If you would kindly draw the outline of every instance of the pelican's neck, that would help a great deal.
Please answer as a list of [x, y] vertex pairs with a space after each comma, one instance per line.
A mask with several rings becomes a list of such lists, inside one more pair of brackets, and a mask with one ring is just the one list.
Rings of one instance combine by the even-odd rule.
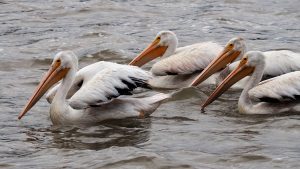
[[54, 100], [56, 100], [60, 102], [65, 102], [66, 100], [66, 98], [67, 94], [71, 87], [73, 82], [74, 82], [75, 78], [75, 71], [71, 69], [67, 74], [64, 79], [63, 79], [59, 88], [58, 87], [58, 91], [54, 98]]
[[[249, 79], [249, 80], [246, 84], [243, 91], [242, 91], [238, 104], [240, 109], [241, 107], [239, 106], [248, 106], [248, 108], [252, 108], [250, 107], [254, 105], [253, 104], [250, 98], [248, 93], [250, 89], [252, 89], [254, 87], [261, 81], [263, 74], [265, 66], [265, 63], [263, 62], [261, 63], [256, 65], [253, 73]], [[247, 107], [243, 107], [244, 110]]]
[[178, 42], [178, 40], [176, 36], [173, 37], [173, 38], [169, 40], [168, 47], [166, 51], [162, 56], [162, 58], [168, 57], [174, 54], [177, 48]]
[[67, 74], [63, 79], [53, 99], [50, 110], [50, 116], [54, 124], [57, 120], [61, 119], [61, 115], [67, 111], [70, 107], [67, 102], [66, 99], [66, 97], [75, 79], [76, 70], [73, 68], [71, 68]]

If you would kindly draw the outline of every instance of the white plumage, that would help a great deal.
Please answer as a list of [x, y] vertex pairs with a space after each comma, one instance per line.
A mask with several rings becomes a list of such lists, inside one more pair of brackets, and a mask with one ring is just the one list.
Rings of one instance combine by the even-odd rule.
[[239, 112], [246, 114], [267, 114], [290, 113], [300, 113], [300, 104], [299, 100], [300, 90], [300, 71], [293, 72], [282, 75], [260, 82], [260, 81], [263, 76], [264, 69], [266, 65], [265, 59], [267, 58], [264, 53], [256, 51], [247, 52], [239, 64], [223, 81], [210, 96], [204, 104], [203, 108], [212, 102], [235, 83], [247, 75], [251, 75], [240, 96], [238, 103]]
[[[81, 87], [81, 86], [85, 85], [88, 81], [94, 77], [94, 75], [103, 70], [107, 68], [112, 68], [112, 69], [121, 67], [124, 66], [116, 63], [104, 61], [100, 61], [95, 63], [94, 63], [84, 67], [78, 71], [76, 72], [75, 79], [67, 95], [67, 99], [71, 98]], [[56, 93], [58, 88], [60, 85], [60, 83], [59, 83], [49, 90], [46, 94], [46, 98], [49, 103], [51, 103]]]
[[54, 59], [50, 69], [38, 86], [28, 103], [18, 117], [20, 120], [35, 104], [53, 84], [62, 79], [50, 106], [50, 117], [54, 125], [55, 124], [66, 124], [89, 123], [94, 123], [110, 119], [117, 119], [131, 117], [148, 116], [160, 105], [163, 100], [167, 99], [170, 95], [162, 93], [147, 97], [131, 95], [132, 90], [138, 87], [148, 86], [146, 82], [152, 76], [148, 73], [134, 66], [119, 65], [112, 68], [106, 68], [92, 76], [69, 100], [66, 99], [69, 90], [74, 83], [78, 63], [76, 55], [72, 52], [68, 51], [64, 51], [57, 54]]
[[[236, 68], [240, 61], [234, 61], [240, 59], [244, 54], [246, 50], [246, 46], [244, 40], [241, 38], [232, 38], [226, 45], [222, 52], [199, 74], [191, 84], [191, 86], [195, 86], [203, 82], [214, 74], [215, 76], [215, 81], [217, 84], [225, 78], [230, 72]], [[269, 51], [263, 52], [265, 59], [265, 64], [266, 62], [265, 68], [263, 72], [263, 79], [266, 79], [277, 76], [294, 71], [300, 70], [300, 54], [291, 51], [285, 50], [280, 50], [276, 51]], [[233, 87], [238, 88], [243, 88], [247, 82], [249, 78], [244, 78], [244, 79], [235, 84]]]
[[[265, 66], [263, 74], [262, 80], [267, 79], [285, 74], [291, 72], [295, 71], [300, 70], [300, 54], [287, 50], [279, 50], [277, 51], [273, 51], [261, 52], [264, 54], [265, 58]], [[220, 84], [223, 79], [238, 66], [239, 62], [240, 61], [235, 61], [226, 68], [219, 73], [213, 74], [215, 75], [216, 83]], [[245, 85], [248, 81], [250, 77], [246, 77], [241, 80], [232, 86], [232, 88], [239, 89], [243, 89]]]
[[[185, 87], [190, 85], [193, 81], [198, 75], [199, 73], [196, 72], [192, 74], [174, 75], [157, 76], [153, 76], [149, 81], [149, 85], [154, 88], [165, 89], [176, 89]], [[220, 74], [216, 74], [214, 75], [213, 75], [207, 79], [202, 83], [198, 86], [204, 86], [214, 84], [216, 84], [220, 78], [219, 75]]]
[[291, 72], [300, 70], [300, 54], [287, 50], [280, 50], [276, 51], [271, 51], [263, 52], [263, 53], [265, 57], [266, 66], [265, 68], [264, 75], [272, 76], [276, 76]]
[[218, 54], [222, 50], [222, 46], [216, 43], [212, 42], [205, 42], [177, 48], [178, 40], [174, 32], [168, 31], [160, 31], [157, 35], [152, 43], [139, 55], [129, 64], [140, 66], [145, 64], [158, 57], [163, 58], [157, 62], [152, 66], [151, 71], [154, 76], [149, 82], [150, 85], [155, 88], [178, 88], [188, 86], [195, 77], [195, 75], [202, 71]]
[[[265, 57], [265, 61], [264, 78], [269, 77], [273, 77], [295, 71], [300, 70], [300, 54], [287, 50], [276, 50], [274, 51], [269, 51], [263, 52], [263, 53]], [[239, 63], [239, 61], [237, 61], [229, 65], [229, 69], [230, 73], [234, 68], [236, 68]]]
[[294, 71], [296, 72], [292, 72], [266, 80], [261, 82], [256, 86], [251, 89], [250, 89], [248, 93], [250, 98], [254, 100], [258, 100], [262, 98], [270, 98], [275, 99], [279, 101], [283, 101], [288, 98], [292, 99], [296, 99], [296, 96], [300, 96], [300, 71]]
[[[159, 61], [154, 64], [150, 70], [154, 75], [152, 79], [150, 79], [149, 83], [152, 87], [157, 88], [165, 88], [172, 89], [185, 87], [192, 83], [192, 82], [196, 77], [217, 55], [221, 51], [222, 47], [216, 43], [212, 42], [202, 42], [204, 43], [199, 43], [183, 47], [177, 48], [174, 54]], [[202, 85], [215, 84], [215, 75], [205, 81]]]
[[171, 74], [177, 75], [178, 74], [193, 74], [193, 73], [202, 71], [218, 54], [222, 49], [222, 48], [219, 44], [212, 42], [202, 42], [204, 43], [199, 43], [179, 48], [170, 56], [168, 56], [165, 58], [157, 62], [152, 66], [151, 71], [154, 75], [159, 76], [163, 76]]
[[[114, 68], [107, 68], [97, 73], [83, 86], [70, 98], [69, 102], [72, 107], [81, 109], [86, 107], [90, 105], [96, 105], [103, 102], [107, 101], [111, 99], [111, 97], [117, 97], [122, 93], [119, 93], [118, 89], [123, 91], [130, 91], [140, 86], [146, 85], [148, 80], [152, 77], [150, 73], [139, 68], [134, 66], [123, 65], [119, 65]], [[81, 97], [84, 95], [86, 97]]]

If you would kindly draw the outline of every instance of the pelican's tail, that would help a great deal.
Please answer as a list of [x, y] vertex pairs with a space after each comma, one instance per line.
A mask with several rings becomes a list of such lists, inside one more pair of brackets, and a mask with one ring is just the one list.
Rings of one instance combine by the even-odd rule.
[[137, 94], [133, 96], [126, 96], [126, 95], [118, 97], [119, 98], [114, 98], [106, 102], [97, 103], [97, 105], [93, 105], [92, 107], [87, 107], [89, 111], [93, 111], [98, 112], [97, 114], [97, 118], [104, 119], [118, 119], [132, 117], [145, 117], [150, 115], [165, 101], [172, 96], [169, 94], [160, 93], [150, 96], [147, 94], [141, 93], [142, 94]]
[[138, 110], [142, 112], [146, 115], [144, 116], [148, 116], [150, 115], [164, 102], [168, 99], [171, 98], [171, 94], [168, 94], [160, 93], [152, 96], [139, 99], [140, 106], [138, 106], [140, 110]]

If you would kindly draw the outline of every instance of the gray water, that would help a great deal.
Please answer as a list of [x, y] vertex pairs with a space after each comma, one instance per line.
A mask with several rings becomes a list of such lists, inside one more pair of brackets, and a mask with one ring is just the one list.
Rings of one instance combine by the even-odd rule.
[[65, 2], [58, 0], [26, 0], [18, 1], [0, 0], [0, 7], [0, 131], [0, 167], [7, 168], [126, 168], [130, 169], [141, 168], [295, 168], [300, 168], [300, 115], [268, 116], [251, 116], [239, 115], [237, 109], [237, 100], [241, 91], [230, 91], [208, 107], [205, 113], [201, 113], [200, 105], [214, 88], [203, 88], [187, 90], [159, 108], [149, 119], [128, 119], [103, 123], [96, 126], [56, 127], [52, 125], [49, 116], [49, 106], [44, 98], [19, 122], [17, 116], [30, 96], [42, 75], [48, 68], [55, 53], [62, 50], [73, 50], [80, 56], [80, 67], [101, 60], [107, 60], [126, 64], [151, 41], [159, 30], [173, 30], [178, 36], [181, 46], [203, 41], [214, 41], [224, 44], [233, 36], [240, 36], [246, 39], [249, 50], [267, 50], [288, 49], [300, 53], [300, 0], [279, 1], [263, 0], [227, 0], [221, 1], [187, 0], [178, 1], [148, 0], [139, 1], [119, 0], [108, 1], [86, 0]]

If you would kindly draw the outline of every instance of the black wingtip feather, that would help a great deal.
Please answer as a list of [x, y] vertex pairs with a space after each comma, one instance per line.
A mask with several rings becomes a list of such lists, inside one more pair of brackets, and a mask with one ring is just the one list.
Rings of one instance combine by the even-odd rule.
[[275, 103], [279, 103], [280, 101], [280, 100], [273, 98], [267, 97], [263, 97], [258, 99], [262, 102]]
[[168, 75], [178, 75], [178, 73], [177, 72], [173, 72], [167, 71], [168, 72], [164, 72]]
[[133, 89], [137, 88], [137, 85], [133, 83], [127, 81], [123, 79], [122, 82], [123, 83], [127, 86], [129, 90], [133, 90]]
[[118, 87], [114, 88], [118, 91], [119, 95], [132, 95], [131, 91], [133, 91], [128, 89], [129, 88], [116, 88]]
[[141, 88], [151, 89], [150, 85], [148, 84], [146, 80], [142, 79], [140, 79], [133, 77], [129, 77], [135, 84], [137, 87], [143, 87]]
[[140, 87], [144, 88], [151, 89], [150, 85], [148, 84], [146, 80], [133, 77], [128, 77], [132, 80], [130, 81], [123, 79], [121, 79], [121, 82], [127, 86], [123, 88], [115, 87], [113, 87], [117, 90], [118, 94], [116, 95], [108, 95], [106, 96], [107, 100], [111, 100], [111, 99], [119, 97], [121, 95], [132, 95], [132, 91], [137, 88]]
[[286, 102], [298, 100], [300, 101], [300, 95], [293, 95], [293, 97], [287, 96], [282, 96], [282, 98], [280, 99], [272, 98], [268, 97], [264, 97], [258, 99], [262, 102], [275, 103]]
[[83, 80], [80, 80], [77, 84], [78, 87], [81, 87], [83, 83]]

